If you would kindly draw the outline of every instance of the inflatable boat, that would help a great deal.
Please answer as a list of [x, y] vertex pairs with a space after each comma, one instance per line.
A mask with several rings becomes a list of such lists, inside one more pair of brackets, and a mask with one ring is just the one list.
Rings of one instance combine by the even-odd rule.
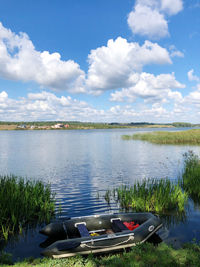
[[108, 214], [88, 216], [70, 218], [62, 222], [52, 223], [44, 227], [40, 232], [40, 233], [52, 238], [56, 239], [58, 240], [42, 251], [42, 255], [57, 258], [61, 258], [73, 256], [78, 254], [101, 253], [109, 252], [127, 248], [146, 241], [151, 236], [161, 228], [162, 224], [159, 218], [150, 213], [120, 213], [116, 214]]

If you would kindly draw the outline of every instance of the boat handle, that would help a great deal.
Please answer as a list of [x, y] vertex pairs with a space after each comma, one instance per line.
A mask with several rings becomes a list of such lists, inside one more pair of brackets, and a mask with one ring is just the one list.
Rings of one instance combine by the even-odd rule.
[[110, 219], [111, 223], [115, 220], [120, 220], [121, 222], [121, 218], [112, 218]]
[[80, 223], [75, 223], [74, 226], [77, 227], [79, 225], [84, 224], [86, 227], [86, 222], [78, 222]]

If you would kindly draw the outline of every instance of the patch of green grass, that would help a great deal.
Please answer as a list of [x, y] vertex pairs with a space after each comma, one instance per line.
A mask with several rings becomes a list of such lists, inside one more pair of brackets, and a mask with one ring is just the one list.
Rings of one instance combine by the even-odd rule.
[[45, 221], [48, 222], [54, 213], [55, 209], [55, 201], [54, 197], [51, 192], [50, 185], [46, 185], [41, 181], [36, 181], [26, 180], [23, 178], [12, 175], [8, 176], [0, 176], [0, 238], [8, 239], [9, 235], [17, 232], [21, 232], [23, 227], [27, 224], [32, 223], [36, 223]]
[[132, 140], [130, 139], [137, 140], [148, 141], [152, 143], [161, 144], [192, 144], [199, 145], [200, 143], [200, 130], [198, 129], [193, 129], [191, 130], [174, 132], [162, 131], [151, 132], [145, 133], [140, 133], [132, 135], [124, 135], [123, 134], [122, 139], [127, 140]]
[[153, 244], [146, 243], [134, 247], [128, 252], [110, 254], [102, 256], [93, 256], [92, 254], [87, 257], [78, 256], [65, 259], [28, 259], [21, 262], [16, 263], [14, 267], [30, 266], [41, 267], [64, 267], [68, 266], [73, 267], [100, 267], [108, 266], [112, 267], [116, 266], [121, 267], [131, 267], [136, 266], [140, 267], [151, 266], [192, 266], [196, 267], [200, 266], [200, 246], [197, 244], [189, 244], [180, 249], [176, 250], [169, 246], [163, 243], [159, 244], [156, 248]]
[[137, 212], [142, 211], [162, 213], [173, 210], [180, 212], [183, 212], [188, 198], [187, 193], [183, 192], [181, 186], [177, 184], [172, 183], [169, 179], [163, 179], [159, 180], [153, 179], [145, 180], [141, 182], [136, 182], [133, 186], [129, 186], [123, 185], [115, 189], [113, 195], [111, 191], [106, 191], [106, 199], [108, 199], [108, 194], [112, 195], [115, 201], [119, 202], [121, 208], [127, 209], [131, 209]]
[[5, 251], [0, 251], [0, 263], [2, 267], [3, 263], [5, 265], [11, 265], [12, 263], [12, 255], [8, 253], [3, 252]]
[[195, 203], [200, 204], [200, 158], [191, 151], [190, 151], [184, 154], [184, 164], [185, 162], [184, 170], [182, 176], [182, 186], [183, 188], [193, 200]]

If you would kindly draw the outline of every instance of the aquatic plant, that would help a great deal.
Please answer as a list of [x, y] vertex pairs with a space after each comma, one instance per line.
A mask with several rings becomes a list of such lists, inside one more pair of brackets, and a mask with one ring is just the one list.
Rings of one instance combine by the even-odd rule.
[[131, 135], [122, 135], [122, 139], [125, 140], [129, 140], [133, 139], [133, 136]]
[[111, 191], [109, 190], [107, 190], [104, 197], [107, 203], [110, 204], [110, 199]]
[[200, 130], [198, 129], [191, 129], [193, 130], [180, 131], [174, 132], [164, 131], [160, 131], [144, 133], [140, 133], [132, 135], [124, 135], [123, 134], [122, 139], [127, 140], [133, 139], [134, 140], [138, 140], [147, 141], [152, 143], [161, 144], [200, 144]]
[[[132, 186], [123, 185], [119, 187], [114, 190], [115, 192], [113, 197], [115, 201], [119, 203], [121, 208], [127, 209], [131, 209], [135, 211], [145, 211], [150, 212], [150, 211], [159, 213], [163, 213], [167, 211], [176, 210], [176, 211], [183, 212], [188, 198], [187, 193], [183, 192], [181, 186], [177, 184], [172, 183], [169, 179], [163, 179], [159, 180], [153, 179], [148, 179], [141, 182], [137, 182]], [[106, 198], [108, 198], [108, 195], [112, 192], [107, 190], [106, 194]]]
[[182, 186], [184, 190], [185, 190], [195, 203], [200, 205], [200, 160], [198, 156], [193, 153], [195, 152], [189, 151], [188, 152], [184, 154], [184, 168], [182, 176]]
[[21, 177], [19, 177], [12, 175], [8, 176], [0, 176], [0, 236], [4, 237], [4, 239], [8, 239], [9, 235], [16, 232], [22, 232], [22, 227], [29, 223], [41, 222], [46, 221], [48, 222], [54, 213], [55, 209], [55, 196], [51, 194], [50, 184], [45, 185], [42, 181], [37, 181], [27, 180]]

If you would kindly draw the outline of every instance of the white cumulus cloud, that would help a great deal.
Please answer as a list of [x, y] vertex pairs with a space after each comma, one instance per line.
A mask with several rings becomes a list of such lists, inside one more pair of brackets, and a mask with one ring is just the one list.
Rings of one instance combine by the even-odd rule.
[[26, 97], [22, 97], [18, 99], [13, 99], [8, 97], [8, 94], [3, 90], [0, 94], [0, 120], [17, 121], [27, 121], [50, 120], [70, 120], [93, 121], [99, 121], [97, 120], [105, 118], [104, 110], [98, 110], [88, 104], [84, 101], [80, 101], [69, 96], [63, 96], [59, 97], [52, 93], [44, 91], [40, 93], [29, 93]]
[[170, 15], [174, 15], [181, 11], [183, 8], [183, 1], [181, 0], [161, 0], [161, 10], [169, 14]]
[[165, 19], [163, 14], [159, 13], [159, 11], [150, 7], [137, 4], [135, 7], [134, 11], [130, 12], [128, 16], [128, 24], [134, 34], [138, 34], [144, 36], [148, 36], [149, 38], [156, 39], [164, 37], [169, 35], [168, 30], [168, 25], [166, 20]]
[[145, 41], [142, 46], [135, 42], [129, 42], [123, 38], [119, 37], [115, 40], [108, 40], [107, 46], [103, 46], [91, 51], [90, 55], [88, 56], [89, 62], [88, 76], [86, 83], [88, 87], [92, 90], [94, 94], [100, 93], [106, 90], [122, 88], [123, 87], [131, 86], [134, 81], [138, 79], [137, 73], [142, 71], [143, 66], [150, 64], [168, 64], [172, 63], [168, 51], [164, 48], [163, 48], [156, 43], [153, 43], [149, 41]]
[[198, 112], [199, 112], [200, 102], [200, 84], [198, 84], [196, 89], [194, 89], [196, 90], [189, 93], [189, 94], [185, 96], [184, 101], [185, 104], [188, 105], [192, 106], [192, 105], [197, 108], [198, 108]]
[[85, 73], [81, 70], [79, 65], [72, 60], [62, 61], [59, 53], [50, 53], [46, 51], [41, 52], [36, 50], [33, 44], [29, 38], [27, 34], [23, 33], [17, 34], [6, 28], [0, 22], [0, 77], [11, 80], [22, 81], [33, 81], [39, 84], [40, 86], [55, 90], [64, 90], [72, 92], [84, 92], [84, 85]]
[[[198, 113], [200, 105], [200, 87], [198, 89], [184, 98], [175, 91], [170, 91], [166, 92], [170, 100], [175, 100], [175, 102], [170, 101], [171, 107], [170, 109], [165, 107], [166, 103], [160, 102], [139, 104], [132, 106], [131, 104], [125, 105], [114, 105], [107, 109], [97, 109], [84, 101], [80, 101], [69, 96], [61, 96], [59, 97], [52, 93], [44, 91], [40, 93], [30, 93], [25, 97], [21, 97], [18, 99], [13, 99], [8, 96], [7, 92], [3, 91], [0, 92], [0, 120], [5, 121], [28, 121], [55, 120], [74, 121], [115, 122], [129, 122], [142, 121], [157, 122], [186, 121], [189, 117], [193, 122], [198, 121]], [[182, 97], [178, 100], [176, 97]]]
[[154, 102], [152, 103], [161, 102], [167, 102], [169, 98], [170, 99], [180, 100], [183, 98], [182, 97], [181, 93], [177, 91], [173, 92], [172, 89], [180, 89], [186, 87], [175, 79], [174, 73], [170, 74], [161, 74], [157, 76], [155, 76], [152, 74], [147, 73], [143, 72], [144, 73], [138, 74], [138, 79], [136, 83], [132, 86], [128, 88], [124, 88], [121, 90], [111, 93], [111, 101], [123, 102], [125, 101], [130, 102], [134, 102], [137, 98], [141, 98], [145, 100], [145, 102]]
[[174, 45], [171, 45], [169, 48], [170, 52], [170, 56], [173, 57], [179, 57], [183, 58], [184, 57], [184, 53], [178, 50], [177, 49]]
[[200, 80], [200, 78], [192, 73], [194, 73], [194, 70], [192, 69], [187, 73], [188, 75], [189, 82], [190, 81], [195, 81], [199, 82]]
[[168, 29], [168, 25], [167, 16], [175, 15], [183, 9], [183, 4], [182, 0], [137, 0], [133, 9], [128, 15], [128, 19], [127, 21], [130, 28], [134, 34], [138, 34], [143, 36], [147, 36], [153, 39], [159, 39], [165, 37], [169, 35]]

